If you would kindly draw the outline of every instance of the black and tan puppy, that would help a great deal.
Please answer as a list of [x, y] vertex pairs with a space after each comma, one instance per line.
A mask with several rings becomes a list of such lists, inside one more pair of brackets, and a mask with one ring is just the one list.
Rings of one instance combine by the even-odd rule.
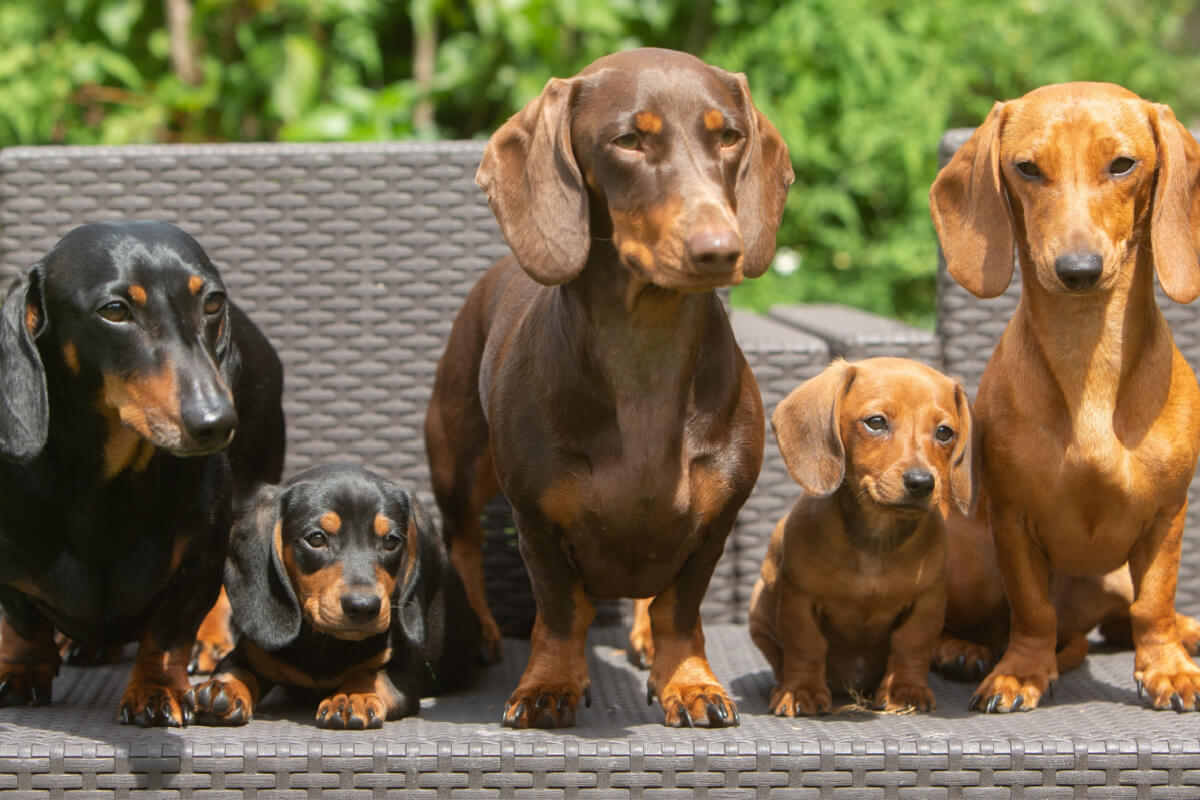
[[69, 233], [8, 292], [0, 318], [0, 519], [0, 703], [47, 704], [60, 660], [54, 628], [86, 647], [140, 641], [133, 672], [119, 706], [118, 719], [145, 725], [183, 725], [189, 718], [183, 703], [197, 627], [217, 596], [236, 491], [278, 473], [283, 459], [282, 369], [271, 345], [227, 296], [219, 274], [197, 242], [175, 226], [153, 222], [116, 222], [80, 226]]
[[946, 600], [946, 534], [942, 511], [951, 505], [966, 514], [973, 500], [972, 429], [968, 400], [962, 387], [932, 368], [907, 359], [875, 358], [852, 363], [840, 360], [790, 393], [771, 419], [787, 468], [806, 491], [775, 529], [751, 600], [750, 629], [753, 640], [770, 662], [778, 682], [769, 702], [775, 715], [823, 714], [831, 709], [831, 687], [869, 693], [878, 708], [930, 710], [936, 703], [926, 677], [942, 625]]
[[466, 683], [479, 661], [480, 627], [457, 574], [450, 565], [443, 546], [416, 500], [395, 484], [357, 466], [329, 466], [306, 470], [278, 487], [263, 487], [252, 508], [235, 523], [224, 581], [233, 607], [233, 623], [241, 634], [235, 649], [219, 663], [212, 678], [187, 698], [202, 723], [240, 724], [250, 721], [261, 697], [275, 685], [308, 691], [321, 698], [316, 716], [317, 725], [333, 728], [371, 728], [418, 711], [420, 697], [453, 689]]

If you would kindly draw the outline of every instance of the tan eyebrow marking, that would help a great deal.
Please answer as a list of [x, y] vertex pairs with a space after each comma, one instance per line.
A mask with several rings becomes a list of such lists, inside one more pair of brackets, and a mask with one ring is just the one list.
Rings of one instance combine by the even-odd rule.
[[192, 275], [188, 281], [188, 289], [194, 294], [198, 294], [204, 285], [204, 279], [197, 275]]
[[132, 301], [139, 305], [145, 305], [147, 300], [147, 294], [145, 289], [139, 285], [131, 285], [128, 289], [128, 294]]
[[381, 537], [387, 535], [391, 529], [391, 521], [383, 515], [377, 513], [374, 520], [374, 530], [377, 535]]
[[635, 117], [635, 125], [639, 131], [651, 134], [656, 134], [661, 131], [663, 124], [662, 119], [657, 115], [652, 112], [645, 111], [638, 113]]
[[335, 534], [340, 530], [342, 523], [340, 516], [335, 511], [328, 511], [320, 518], [319, 523], [321, 528], [328, 533]]
[[707, 130], [714, 131], [723, 126], [725, 119], [723, 113], [716, 109], [711, 109], [705, 113], [703, 118], [704, 124]]

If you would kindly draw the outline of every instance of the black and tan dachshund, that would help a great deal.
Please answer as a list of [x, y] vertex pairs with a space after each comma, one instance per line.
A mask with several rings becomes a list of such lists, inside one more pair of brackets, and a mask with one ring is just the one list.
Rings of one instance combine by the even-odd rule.
[[443, 544], [417, 501], [396, 484], [357, 466], [327, 466], [306, 470], [279, 487], [263, 486], [253, 506], [236, 521], [231, 537], [225, 583], [233, 609], [234, 627], [241, 633], [236, 648], [219, 663], [211, 680], [198, 686], [189, 698], [198, 722], [239, 725], [250, 721], [261, 697], [275, 685], [302, 690], [320, 699], [315, 722], [329, 728], [377, 728], [386, 720], [416, 714], [420, 698], [466, 685], [479, 661], [480, 627], [458, 575], [449, 562]]
[[234, 496], [259, 481], [277, 479], [283, 460], [282, 366], [269, 342], [228, 297], [219, 273], [194, 238], [166, 223], [140, 221], [89, 224], [74, 229], [10, 288], [0, 318], [0, 528], [0, 703], [48, 704], [60, 660], [54, 629], [89, 647], [136, 641], [141, 644], [117, 714], [122, 723], [178, 726], [189, 722], [187, 670], [198, 626], [218, 595]]

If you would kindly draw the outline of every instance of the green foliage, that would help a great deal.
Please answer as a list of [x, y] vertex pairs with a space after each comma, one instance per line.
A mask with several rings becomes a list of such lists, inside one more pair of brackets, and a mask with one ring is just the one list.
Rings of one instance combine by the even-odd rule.
[[780, 231], [779, 268], [734, 290], [735, 303], [761, 308], [772, 302], [811, 300], [843, 302], [931, 325], [936, 247], [926, 194], [936, 172], [936, 143], [943, 129], [978, 124], [995, 100], [1015, 97], [1043, 83], [1083, 79], [1116, 81], [1149, 98], [1171, 104], [1186, 123], [1200, 113], [1200, 84], [1185, 80], [1200, 68], [1200, 22], [1195, 0], [1157, 0], [1152, 14], [1138, 0], [926, 0], [408, 0], [192, 0], [191, 44], [202, 78], [192, 85], [173, 72], [163, 0], [0, 0], [0, 144], [107, 143], [192, 140], [339, 140], [485, 136], [539, 92], [549, 76], [569, 76], [603, 53], [644, 44], [690, 50], [727, 69], [747, 72], [756, 102], [787, 139], [797, 176]]
[[935, 0], [919, 3], [878, 0], [792, 0], [745, 28], [727, 29], [708, 46], [705, 56], [727, 68], [746, 71], [757, 103], [786, 137], [797, 175], [778, 240], [794, 249], [801, 265], [792, 275], [773, 274], [737, 288], [734, 302], [761, 308], [779, 299], [843, 302], [931, 326], [937, 242], [928, 215], [928, 189], [937, 171], [936, 142], [945, 128], [979, 125], [994, 101], [1016, 97], [1042, 84], [1074, 80], [1100, 80], [1121, 83], [1142, 96], [1171, 104], [1185, 122], [1200, 110], [1200, 90], [1179, 76], [1199, 74], [1200, 58], [1183, 34], [1191, 2], [1160, 1], [1150, 15], [1139, 2], [1102, 0], [1092, 3]]

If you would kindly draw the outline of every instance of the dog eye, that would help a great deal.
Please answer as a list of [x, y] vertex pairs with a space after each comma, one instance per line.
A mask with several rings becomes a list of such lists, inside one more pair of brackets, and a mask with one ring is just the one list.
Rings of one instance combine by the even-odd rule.
[[948, 443], [954, 439], [956, 434], [954, 430], [948, 426], [944, 425], [939, 425], [935, 431], [935, 438], [941, 443]]
[[1109, 171], [1112, 176], [1122, 176], [1127, 174], [1132, 171], [1137, 162], [1133, 159], [1128, 157], [1119, 157], [1110, 164]]
[[721, 140], [721, 144], [723, 148], [731, 148], [741, 141], [742, 137], [741, 133], [735, 129], [728, 128], [722, 133]]
[[111, 301], [100, 308], [96, 311], [101, 317], [110, 322], [117, 323], [127, 322], [131, 317], [131, 312], [128, 306], [124, 303], [120, 301]]
[[317, 549], [327, 546], [328, 539], [325, 533], [320, 531], [312, 531], [304, 537], [304, 541], [311, 547]]
[[403, 543], [401, 537], [393, 533], [384, 537], [382, 544], [383, 548], [388, 551], [394, 551]]
[[205, 299], [203, 307], [204, 313], [211, 315], [219, 313], [224, 307], [226, 299], [224, 293], [218, 292], [211, 292]]
[[639, 137], [635, 134], [631, 133], [627, 133], [613, 139], [612, 143], [620, 149], [629, 150], [641, 150], [641, 145]]
[[888, 428], [888, 422], [884, 416], [876, 414], [868, 417], [862, 420], [863, 425], [870, 431], [876, 433], [885, 432]]
[[1024, 161], [1016, 164], [1015, 167], [1020, 174], [1028, 178], [1036, 178], [1041, 177], [1042, 173], [1035, 163], [1031, 161]]

